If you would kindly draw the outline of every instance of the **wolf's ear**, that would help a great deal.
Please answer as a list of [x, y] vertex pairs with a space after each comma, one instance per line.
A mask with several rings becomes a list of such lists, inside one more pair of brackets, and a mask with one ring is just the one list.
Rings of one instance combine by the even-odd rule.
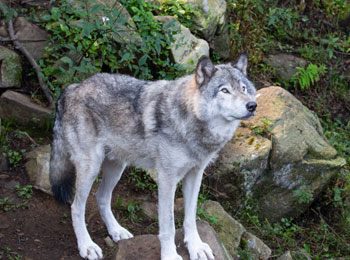
[[242, 53], [238, 59], [238, 61], [234, 64], [232, 65], [241, 71], [244, 75], [248, 75], [247, 74], [248, 58], [246, 53]]
[[197, 84], [200, 85], [207, 83], [214, 74], [216, 70], [215, 67], [208, 56], [202, 56], [199, 60], [196, 69], [195, 76]]

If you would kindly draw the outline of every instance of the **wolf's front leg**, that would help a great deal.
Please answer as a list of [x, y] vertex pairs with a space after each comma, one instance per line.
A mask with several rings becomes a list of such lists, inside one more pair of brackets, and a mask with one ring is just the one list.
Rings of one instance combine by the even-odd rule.
[[174, 211], [174, 201], [177, 181], [173, 181], [174, 176], [170, 177], [163, 172], [158, 175], [158, 203], [159, 207], [158, 211], [159, 227], [159, 237], [161, 248], [161, 260], [182, 260], [181, 256], [177, 254], [176, 250], [175, 239], [175, 234]]
[[185, 209], [184, 230], [185, 235], [184, 240], [189, 252], [191, 260], [214, 260], [214, 256], [212, 251], [208, 244], [202, 242], [197, 231], [196, 220], [197, 201], [201, 183], [203, 172], [203, 170], [197, 170], [192, 170], [187, 174], [183, 180], [184, 205]]

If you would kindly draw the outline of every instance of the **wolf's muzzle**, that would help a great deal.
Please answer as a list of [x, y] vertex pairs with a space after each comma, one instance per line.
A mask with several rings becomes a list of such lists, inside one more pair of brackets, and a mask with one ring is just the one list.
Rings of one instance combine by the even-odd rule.
[[257, 106], [256, 102], [248, 102], [246, 105], [247, 110], [252, 113], [253, 112], [255, 111]]

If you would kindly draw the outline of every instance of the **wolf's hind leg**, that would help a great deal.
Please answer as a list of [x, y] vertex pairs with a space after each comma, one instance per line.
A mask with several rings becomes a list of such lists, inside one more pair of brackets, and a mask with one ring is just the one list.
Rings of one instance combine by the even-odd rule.
[[133, 237], [133, 235], [119, 224], [113, 215], [111, 208], [111, 204], [112, 194], [114, 188], [118, 182], [125, 168], [125, 164], [117, 161], [111, 161], [106, 158], [104, 162], [102, 167], [103, 175], [102, 182], [97, 193], [95, 194], [101, 216], [107, 227], [109, 234], [115, 242], [116, 242], [122, 239], [127, 239]]
[[75, 158], [74, 163], [75, 165], [77, 178], [76, 179], [76, 193], [73, 202], [71, 206], [72, 218], [73, 226], [77, 239], [79, 251], [81, 257], [91, 260], [103, 259], [103, 256], [101, 248], [93, 242], [88, 232], [85, 222], [85, 216], [86, 202], [92, 186], [97, 176], [103, 159], [96, 154], [92, 156], [81, 158]]
[[197, 230], [196, 221], [196, 214], [198, 195], [200, 188], [203, 172], [203, 170], [194, 169], [187, 173], [187, 174], [183, 180], [184, 208], [185, 206], [184, 232], [185, 232], [184, 241], [188, 249], [190, 256], [190, 260], [214, 260], [214, 256], [211, 249], [208, 244], [202, 242]]

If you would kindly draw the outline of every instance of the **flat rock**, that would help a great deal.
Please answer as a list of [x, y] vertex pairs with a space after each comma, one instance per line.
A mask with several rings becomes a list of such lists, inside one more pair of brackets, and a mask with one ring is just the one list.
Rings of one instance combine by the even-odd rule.
[[[160, 245], [159, 240], [157, 235], [141, 235], [127, 240], [123, 240], [119, 241], [113, 260], [133, 260], [137, 259], [148, 260], [160, 260]], [[216, 259], [221, 260], [228, 260], [230, 259], [225, 252], [224, 248], [222, 246], [220, 241], [217, 237], [214, 230], [208, 223], [204, 222], [197, 222], [198, 231], [203, 241], [209, 244], [214, 253]], [[176, 235], [175, 242], [177, 246], [177, 250], [178, 254], [182, 256], [183, 260], [189, 260], [188, 252], [183, 242], [183, 229], [176, 230]]]
[[26, 95], [16, 92], [8, 90], [0, 97], [0, 117], [5, 120], [13, 119], [17, 123], [22, 125], [26, 125], [31, 124], [37, 126], [45, 127], [47, 123], [47, 119], [51, 117], [52, 110], [41, 106], [31, 101], [30, 97]]

